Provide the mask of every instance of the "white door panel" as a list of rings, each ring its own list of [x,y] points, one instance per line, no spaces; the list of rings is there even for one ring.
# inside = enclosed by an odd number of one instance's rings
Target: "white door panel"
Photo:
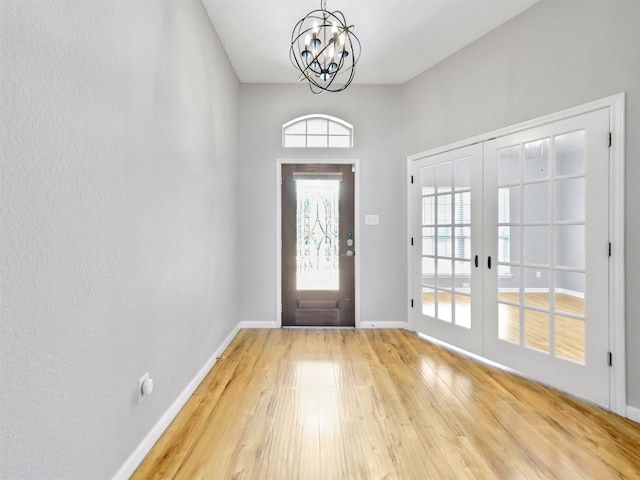
[[[482,274],[476,263],[482,253],[481,193],[482,189],[482,146],[478,144],[444,153],[415,162],[413,169],[415,195],[413,208],[418,248],[414,248],[414,299],[420,299],[414,310],[414,325],[418,331],[474,353],[482,353]]]
[[[493,267],[485,273],[485,356],[527,374],[536,379],[604,405],[609,403],[609,369],[607,361],[609,323],[608,318],[608,148],[609,114],[607,108],[490,141],[484,143],[485,177],[484,195],[485,255],[493,259]]]

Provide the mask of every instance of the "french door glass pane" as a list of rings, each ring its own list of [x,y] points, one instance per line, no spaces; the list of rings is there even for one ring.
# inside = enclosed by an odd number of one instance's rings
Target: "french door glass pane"
[[[435,258],[431,257],[422,257],[422,284],[426,286],[430,286],[435,287],[436,281]]]
[[[465,189],[469,189],[471,185],[471,175],[470,158],[466,156],[465,158],[459,159],[455,161],[455,168],[454,172],[455,176],[455,184],[456,190]]]
[[[500,302],[498,310],[498,328],[499,330],[498,335],[500,339],[513,343],[520,344],[520,308],[517,306],[501,303]]]
[[[437,189],[439,194],[449,192],[452,190],[452,166],[451,162],[444,162],[437,165]]]
[[[555,136],[555,174],[558,176],[571,175],[583,175],[585,172],[585,134],[584,130],[578,131]]]
[[[423,287],[422,292],[422,311],[423,315],[426,315],[431,317],[435,317],[435,307],[436,303],[435,298],[435,290],[431,288],[427,288]]]
[[[525,322],[525,346],[548,353],[550,350],[549,325],[549,312],[542,312],[530,309],[524,309]]]
[[[529,223],[548,223],[549,219],[549,184],[545,182],[543,183],[539,183],[529,184],[524,186],[524,222]]]
[[[549,278],[549,269],[524,268],[524,290],[525,304],[531,306],[544,309],[548,311],[550,307],[549,300],[549,293],[550,289]]]
[[[452,296],[450,292],[441,290],[437,290],[437,319],[450,323],[452,322]]]
[[[549,139],[548,138],[524,144],[525,170],[524,180],[527,181],[548,178],[549,144]]]
[[[498,335],[500,339],[584,364],[585,354],[585,206],[585,131],[576,131],[510,146],[497,151],[498,243]]]
[[[497,154],[498,158],[498,186],[516,184],[520,182],[521,175],[520,171],[521,151],[520,145],[516,145],[498,150]]]
[[[568,179],[555,182],[555,195],[554,212],[556,221],[565,222],[585,222],[585,181],[584,177],[576,178]]]
[[[585,273],[566,271],[555,271],[555,308],[557,312],[571,313],[576,316],[585,317],[584,293],[585,291],[585,283],[586,277]]]
[[[303,180],[296,180],[297,210],[297,281],[296,286],[297,290],[339,290],[339,222],[338,213],[340,180]]]
[[[524,262],[528,264],[545,265],[549,265],[549,227],[545,226],[525,226],[523,234],[524,242]]]
[[[456,325],[466,328],[471,328],[471,299],[469,295],[459,294],[461,293],[456,292],[455,297],[455,321]]]
[[[585,229],[584,225],[564,225],[555,227],[555,265],[561,267],[576,269],[584,269],[585,265]]]
[[[469,156],[450,161],[446,161],[421,169],[422,191],[422,248],[422,314],[466,328],[470,328],[471,322],[470,310],[471,244],[471,164]]]
[[[571,360],[584,364],[585,360],[585,350],[584,346],[585,338],[585,318],[579,318],[555,315],[555,350],[556,356],[562,357]]]
[[[432,227],[422,227],[422,255],[426,255],[433,256],[435,255],[435,229]]]

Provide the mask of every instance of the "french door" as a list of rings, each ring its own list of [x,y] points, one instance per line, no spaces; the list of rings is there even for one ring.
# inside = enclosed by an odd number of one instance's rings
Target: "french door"
[[[419,225],[420,239],[413,251],[413,263],[417,268],[417,277],[414,282],[414,325],[419,331],[476,354],[482,354],[482,271],[478,268],[482,249],[482,144],[477,144],[418,160],[414,165],[414,186],[416,191],[412,210],[416,215],[414,222]]]
[[[485,356],[526,373],[535,378],[604,405],[609,405],[609,369],[607,358],[609,343],[608,289],[609,277],[608,258],[609,112],[605,109],[486,142],[484,146],[485,170],[485,252],[493,261],[492,268],[486,270],[485,323]]]
[[[609,404],[609,368],[607,360],[609,344],[609,238],[609,110],[603,109],[414,161],[412,172],[414,176],[413,231],[420,230],[421,234],[413,253],[413,293],[422,299],[412,316],[416,330],[519,371],[535,379],[605,406]]]

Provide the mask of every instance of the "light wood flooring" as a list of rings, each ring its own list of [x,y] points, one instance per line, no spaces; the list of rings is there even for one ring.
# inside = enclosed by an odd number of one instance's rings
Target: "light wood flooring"
[[[550,353],[550,335],[553,335],[555,348],[554,355],[585,364],[585,306],[584,299],[562,293],[555,293],[554,325],[553,332],[550,332],[550,306],[548,293],[527,293],[524,297],[523,338],[521,338],[520,301],[520,293],[500,293],[498,306],[499,322],[499,338],[531,348]],[[455,324],[469,329],[471,322],[470,296],[457,294],[455,298]],[[437,298],[440,306],[439,319],[450,323],[452,319],[451,294],[440,291]],[[435,293],[422,293],[423,313],[431,316],[435,316]]]
[[[276,330],[241,330],[177,417],[131,478],[136,479],[404,479],[640,479],[640,425],[500,370],[496,370],[435,346],[404,330],[304,329],[280,329]]]

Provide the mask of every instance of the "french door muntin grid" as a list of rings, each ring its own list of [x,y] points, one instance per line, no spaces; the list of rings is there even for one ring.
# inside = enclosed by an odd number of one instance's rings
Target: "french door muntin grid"
[[[471,242],[470,197],[471,193],[469,156],[452,161],[448,161],[422,168],[422,308],[423,314],[470,329],[470,304]]]
[[[513,213],[498,202],[498,271],[501,284],[506,279],[517,277],[517,301],[504,296],[505,289],[498,287],[498,304],[507,307],[498,309],[500,317],[507,317],[514,309],[518,311],[517,344],[539,350],[570,360],[584,363],[584,333],[580,340],[583,345],[568,347],[583,353],[567,355],[566,351],[560,351],[556,342],[559,335],[559,323],[574,320],[585,322],[584,304],[580,313],[570,312],[557,302],[558,294],[565,291],[565,282],[560,281],[561,277],[582,278],[573,285],[582,283],[582,295],[584,300],[585,256],[585,245],[584,185],[585,179],[584,156],[574,170],[563,168],[557,161],[556,146],[570,137],[579,137],[584,146],[584,130],[557,135],[504,148],[498,152],[499,163],[498,174],[498,198],[514,198],[518,208]],[[573,245],[578,251],[578,261],[572,265],[564,265],[560,257],[560,250],[567,245],[558,244],[568,229],[577,230],[581,245]],[[546,235],[547,248],[546,261],[532,261],[526,245],[535,230]],[[534,315],[539,322],[541,317],[546,316],[548,324],[547,341],[538,339],[538,343],[527,338],[528,322],[533,322]],[[501,153],[518,150],[517,161],[519,165],[516,182],[507,180],[500,167],[505,166],[509,170],[508,155],[501,158]],[[579,213],[572,218],[562,218],[566,213],[567,191],[575,194],[571,201]],[[513,333],[508,334],[505,322],[509,318],[499,318],[499,335],[502,340],[515,341]],[[538,294],[535,301],[529,301],[530,284],[538,286],[543,285],[542,292],[548,292],[544,301]],[[502,240],[505,236],[511,239],[517,239],[517,258],[511,258],[513,250],[505,248],[505,244]],[[527,147],[540,147],[541,157],[528,163]],[[546,208],[540,210],[544,216],[537,218],[529,204],[541,201]],[[527,195],[527,191],[532,192],[538,190],[538,196],[532,201]],[[534,281],[530,282],[532,272],[536,274]],[[567,190],[561,195],[561,184]]]

